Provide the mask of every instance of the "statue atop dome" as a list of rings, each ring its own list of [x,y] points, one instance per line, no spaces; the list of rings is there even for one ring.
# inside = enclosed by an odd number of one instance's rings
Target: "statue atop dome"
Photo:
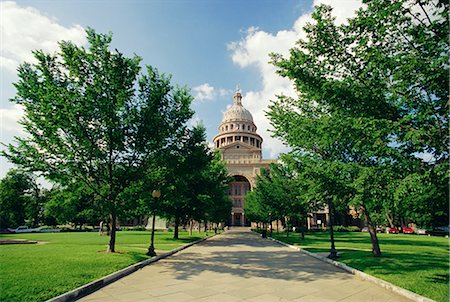
[[[237,84],[236,89],[233,99],[234,97],[234,104],[240,106],[242,106],[242,97],[241,92],[239,88],[239,84],[238,86]]]

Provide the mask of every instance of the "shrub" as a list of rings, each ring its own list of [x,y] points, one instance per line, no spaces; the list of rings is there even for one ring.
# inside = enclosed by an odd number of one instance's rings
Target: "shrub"
[[[337,225],[339,226],[334,226],[334,231],[339,232],[358,232],[360,231],[359,227],[355,226],[343,226]]]

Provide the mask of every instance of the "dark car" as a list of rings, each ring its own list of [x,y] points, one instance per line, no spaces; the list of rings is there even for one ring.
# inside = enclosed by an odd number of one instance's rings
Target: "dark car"
[[[429,235],[436,236],[444,236],[448,237],[450,235],[449,226],[440,226],[442,227],[437,227],[432,230],[427,230],[427,234]]]
[[[386,227],[386,232],[392,234],[398,234],[399,232],[397,228],[395,227],[391,228],[393,227],[388,227],[387,229]]]

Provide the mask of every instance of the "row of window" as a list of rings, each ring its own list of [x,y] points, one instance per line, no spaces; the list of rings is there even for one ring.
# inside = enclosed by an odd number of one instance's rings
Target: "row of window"
[[[229,137],[224,137],[219,140],[216,141],[216,146],[218,149],[221,145],[222,146],[238,141],[241,141],[245,143],[249,144],[252,146],[256,146],[257,148],[261,148],[261,144],[260,140],[256,139],[252,137],[242,136],[227,136]]]
[[[234,183],[230,183],[229,185],[229,189],[228,191],[229,195],[239,196],[241,195],[245,195],[249,190],[250,192],[250,185],[247,183],[240,184]]]
[[[234,130],[244,130],[255,132],[257,128],[249,125],[242,124],[231,124],[228,126],[229,125],[222,126],[221,131],[224,132],[222,131]]]

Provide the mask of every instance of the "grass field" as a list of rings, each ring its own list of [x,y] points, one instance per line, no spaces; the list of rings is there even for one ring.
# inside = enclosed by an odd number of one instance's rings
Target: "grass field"
[[[382,258],[373,258],[371,250],[371,241],[368,233],[355,233],[335,232],[336,247],[340,257],[338,261],[396,285],[440,302],[449,302],[449,238],[396,234],[378,234],[382,254]],[[304,241],[300,239],[300,234],[290,233],[288,238],[283,234],[273,234],[273,238],[301,247],[311,252],[329,252],[330,246],[329,233],[319,233],[306,234]]]
[[[117,232],[116,249],[117,253],[111,254],[105,252],[109,237],[101,236],[94,232],[80,233],[45,233],[0,235],[0,240],[9,239],[25,239],[43,242],[42,244],[24,244],[0,245],[0,301],[10,302],[23,301],[44,301],[135,263],[149,258],[146,253],[150,238],[150,232],[138,231],[123,231]],[[158,253],[174,249],[185,244],[204,237],[204,233],[193,232],[193,237],[189,237],[187,232],[180,232],[180,240],[172,240],[173,232],[155,232],[155,248]]]

